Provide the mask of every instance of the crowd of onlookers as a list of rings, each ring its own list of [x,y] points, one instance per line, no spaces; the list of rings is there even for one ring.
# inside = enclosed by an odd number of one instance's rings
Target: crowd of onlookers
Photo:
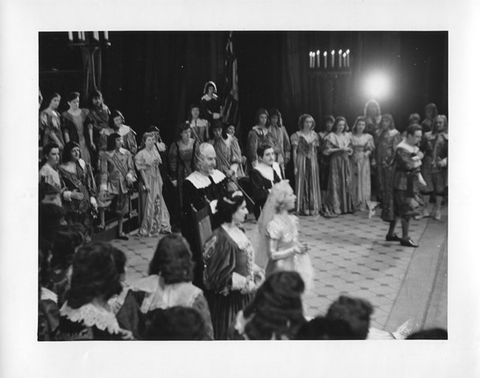
[[[39,142],[42,158],[39,169],[39,340],[119,339],[365,339],[374,334],[387,338],[405,338],[409,332],[370,332],[371,304],[361,299],[341,297],[328,309],[326,316],[307,320],[303,315],[302,294],[311,283],[313,274],[307,247],[298,240],[298,215],[321,215],[328,218],[357,211],[368,211],[371,217],[379,206],[382,210],[382,219],[390,223],[386,241],[399,241],[403,246],[417,247],[408,235],[410,218],[431,215],[427,208],[429,194],[435,202],[432,217],[440,221],[440,206],[446,193],[448,148],[447,117],[437,114],[435,105],[427,104],[424,122],[416,113],[410,116],[409,125],[403,134],[398,131],[390,114],[381,114],[379,104],[372,99],[350,129],[344,117],[327,116],[321,131],[317,133],[315,121],[308,113],[299,117],[299,130],[289,137],[278,109],[259,109],[243,151],[234,126],[225,122],[222,105],[213,82],[207,82],[199,104],[192,104],[186,121],[179,125],[176,140],[167,148],[156,126],[149,127],[140,141],[119,110],[109,111],[99,90],[92,93],[88,109],[79,107],[80,95],[76,91],[67,95],[68,110],[58,113],[61,96],[55,92],[41,105]],[[132,195],[138,192],[138,235],[148,237],[166,235],[161,238],[149,267],[148,276],[130,285],[125,284],[125,254],[108,243],[91,242],[95,231],[102,231],[106,225],[106,212],[114,215],[117,222],[117,239],[129,239],[123,229],[124,218],[132,209]],[[248,240],[241,225],[250,209],[257,220],[257,240]],[[204,241],[199,235],[196,215],[206,208],[212,231]],[[291,188],[284,173],[290,161],[293,166],[295,186]],[[398,220],[403,225],[401,238],[394,233]],[[433,338],[446,338],[446,332],[438,331]]]

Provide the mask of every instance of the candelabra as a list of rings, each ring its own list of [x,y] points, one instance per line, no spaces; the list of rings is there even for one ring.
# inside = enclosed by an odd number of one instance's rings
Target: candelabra
[[[309,52],[309,67],[310,71],[317,73],[331,75],[335,75],[350,74],[351,70],[350,57],[351,54],[350,49],[343,51],[340,48],[338,51],[334,50],[318,50]]]
[[[101,53],[102,47],[107,48],[111,47],[108,31],[98,32],[100,31],[87,32],[81,31],[75,32],[69,31],[68,34],[69,44],[70,48],[79,47],[82,52],[82,57],[84,64],[84,93],[87,97],[92,89],[99,89],[97,85],[101,80],[101,69],[102,65],[101,58]]]

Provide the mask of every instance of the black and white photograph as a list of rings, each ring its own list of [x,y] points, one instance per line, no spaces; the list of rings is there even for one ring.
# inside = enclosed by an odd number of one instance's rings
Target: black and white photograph
[[[247,8],[210,2],[212,14],[199,5],[151,6],[119,5],[120,19],[101,23],[102,16],[115,18],[111,2],[98,2],[98,13],[84,9],[77,15],[54,21],[44,20],[49,2],[36,15],[24,5],[4,5],[11,15],[25,14],[34,22],[23,30],[9,21],[2,49],[2,108],[6,114],[2,169],[5,205],[2,268],[8,282],[0,288],[7,299],[0,317],[7,336],[2,345],[3,376],[31,376],[39,367],[45,376],[139,376],[157,371],[180,376],[265,374],[269,376],[316,375],[322,371],[341,376],[357,374],[405,376],[474,376],[480,371],[474,357],[478,342],[478,303],[473,268],[478,259],[475,252],[476,199],[468,194],[477,189],[471,155],[476,149],[476,135],[469,128],[475,118],[472,88],[479,54],[474,47],[473,14],[480,8],[469,1],[459,3],[457,18],[465,17],[463,26],[446,19],[454,4],[447,1],[422,24],[429,1],[405,8],[350,1],[322,14],[319,4],[305,3],[318,11],[316,16],[305,8],[281,5],[275,11],[265,4],[253,5],[255,17]],[[34,362],[18,356],[24,368],[7,361],[10,345],[21,350],[23,338]],[[13,69],[19,84],[3,70],[7,63],[19,62]],[[237,371],[241,359],[249,370]],[[147,9],[161,13],[158,21]],[[292,11],[301,17],[292,21]]]

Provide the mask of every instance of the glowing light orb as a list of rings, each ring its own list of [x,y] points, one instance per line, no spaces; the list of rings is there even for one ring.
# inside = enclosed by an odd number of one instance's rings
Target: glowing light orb
[[[381,73],[375,73],[368,77],[366,81],[366,91],[368,96],[377,99],[383,98],[389,93],[390,87],[390,83],[389,79],[385,74]]]

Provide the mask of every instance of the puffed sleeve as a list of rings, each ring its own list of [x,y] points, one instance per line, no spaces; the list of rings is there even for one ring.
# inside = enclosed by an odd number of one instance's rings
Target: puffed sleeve
[[[136,154],[138,148],[137,147],[137,142],[136,140],[134,131],[130,128],[130,132],[127,134],[126,135],[127,143],[127,147],[126,147],[132,154]]]
[[[214,338],[212,321],[211,320],[211,316],[208,304],[204,295],[198,295],[193,304],[192,307],[199,312],[203,319],[205,323],[206,335],[205,340],[213,340]]]
[[[374,151],[375,147],[374,139],[372,135],[368,134],[366,134],[367,138],[367,143],[365,149],[367,151]]]
[[[315,131],[313,141],[312,143],[314,147],[318,148],[320,145],[320,140],[319,136]]]
[[[205,264],[204,277],[204,284],[207,289],[217,292],[223,292],[227,293],[232,284],[232,277],[236,264],[236,257],[232,246],[221,239],[218,232],[214,232],[211,238],[206,242],[203,254],[204,264]]]
[[[147,168],[146,160],[145,157],[144,150],[141,150],[136,154],[134,159],[135,165],[135,166],[139,171],[146,170]]]
[[[267,226],[267,233],[269,238],[274,239],[280,239],[282,232],[281,228],[277,221],[274,219],[272,219]]]

